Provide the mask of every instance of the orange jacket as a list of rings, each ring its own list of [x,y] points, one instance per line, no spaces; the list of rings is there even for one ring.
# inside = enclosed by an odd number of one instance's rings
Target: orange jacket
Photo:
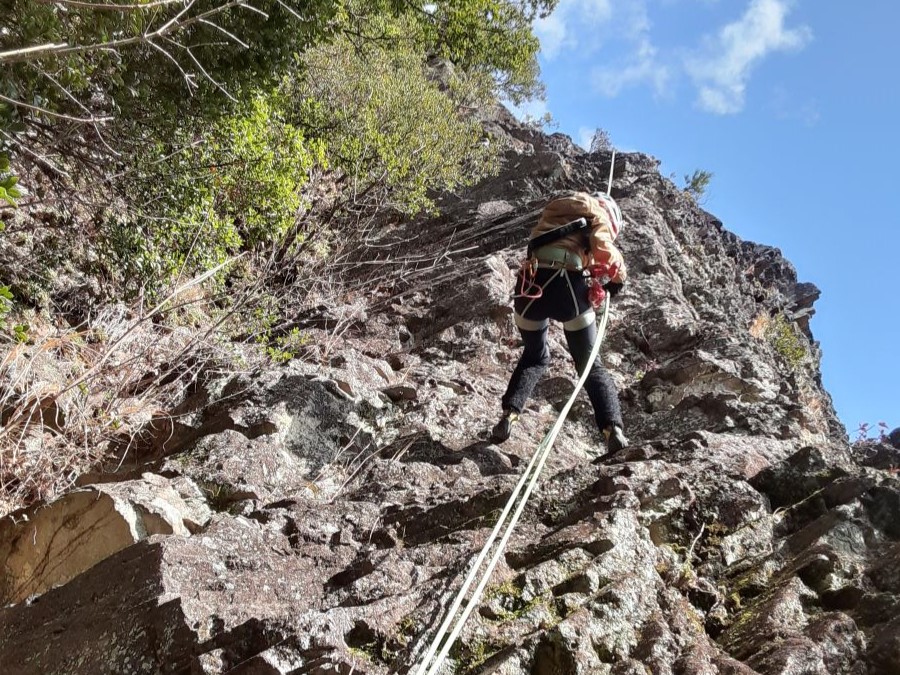
[[[537,224],[532,230],[530,237],[533,238],[584,216],[589,224],[590,251],[584,250],[584,232],[572,233],[554,242],[552,246],[561,247],[581,255],[584,267],[595,264],[618,265],[618,272],[611,280],[616,283],[624,283],[627,277],[627,272],[623,256],[613,242],[618,234],[605,207],[594,197],[584,192],[577,192],[551,200],[545,207]]]

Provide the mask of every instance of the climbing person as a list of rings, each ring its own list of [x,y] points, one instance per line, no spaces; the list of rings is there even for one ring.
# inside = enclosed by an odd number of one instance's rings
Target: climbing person
[[[544,208],[537,224],[531,232],[527,258],[518,275],[514,299],[515,321],[525,347],[501,401],[503,414],[490,435],[497,444],[507,440],[534,388],[549,366],[550,356],[547,339],[550,319],[562,322],[567,346],[580,376],[587,365],[597,335],[596,316],[594,303],[603,294],[591,289],[593,273],[606,283],[601,287],[613,297],[620,291],[627,277],[623,256],[613,243],[622,228],[622,213],[612,197],[604,193],[574,192],[552,199]],[[609,375],[597,357],[591,367],[584,386],[594,409],[596,422],[604,437],[607,455],[614,453],[627,446],[617,391]]]

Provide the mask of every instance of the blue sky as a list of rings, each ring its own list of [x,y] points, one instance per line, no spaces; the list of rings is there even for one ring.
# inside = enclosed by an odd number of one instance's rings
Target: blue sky
[[[742,238],[779,247],[798,270],[800,280],[813,282],[823,291],[811,327],[823,350],[823,380],[852,439],[860,421],[900,426],[900,271],[900,33],[900,3],[872,0],[852,4],[814,0],[561,0],[556,12],[535,26],[542,43],[541,64],[548,97],[525,108],[536,117],[549,110],[560,130],[585,146],[595,128],[606,129],[617,149],[646,152],[661,160],[663,174],[675,174],[678,184],[698,167],[714,174],[704,206]]]

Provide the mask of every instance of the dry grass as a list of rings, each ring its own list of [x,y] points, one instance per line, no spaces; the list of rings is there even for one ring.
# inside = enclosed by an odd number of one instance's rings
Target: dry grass
[[[108,307],[83,327],[65,328],[49,325],[32,327],[28,344],[11,344],[0,359],[0,515],[39,500],[51,499],[72,485],[80,474],[97,468],[109,455],[114,446],[130,447],[142,434],[151,420],[165,415],[184,399],[186,388],[223,359],[223,344],[217,340],[217,331],[228,315],[201,331],[194,327],[174,327],[161,318],[214,302],[198,291],[211,274],[184,283],[148,312],[121,306]]]
[[[346,333],[365,321],[365,308],[375,297],[396,294],[398,281],[404,289],[434,275],[436,267],[460,252],[444,250],[433,253],[398,253],[395,247],[409,241],[374,242],[384,225],[361,207],[344,215],[345,222],[331,224],[342,236],[329,236],[323,226],[317,239],[310,237],[299,252],[271,252],[251,259],[249,254],[231,262],[228,291],[211,282],[224,265],[182,284],[151,309],[138,300],[133,306],[111,305],[78,328],[31,322],[27,344],[0,343],[0,515],[35,502],[51,499],[68,489],[82,474],[110,468],[164,425],[192,385],[205,378],[272,365],[272,349],[294,329],[313,330],[318,338],[289,349],[305,360],[326,360],[341,348]],[[235,341],[252,345],[250,349],[239,348]]]

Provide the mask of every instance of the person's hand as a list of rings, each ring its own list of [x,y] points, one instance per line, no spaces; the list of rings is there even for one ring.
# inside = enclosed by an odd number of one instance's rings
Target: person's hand
[[[624,283],[618,283],[610,281],[606,283],[603,287],[609,294],[610,296],[614,297],[621,291],[624,286]]]

